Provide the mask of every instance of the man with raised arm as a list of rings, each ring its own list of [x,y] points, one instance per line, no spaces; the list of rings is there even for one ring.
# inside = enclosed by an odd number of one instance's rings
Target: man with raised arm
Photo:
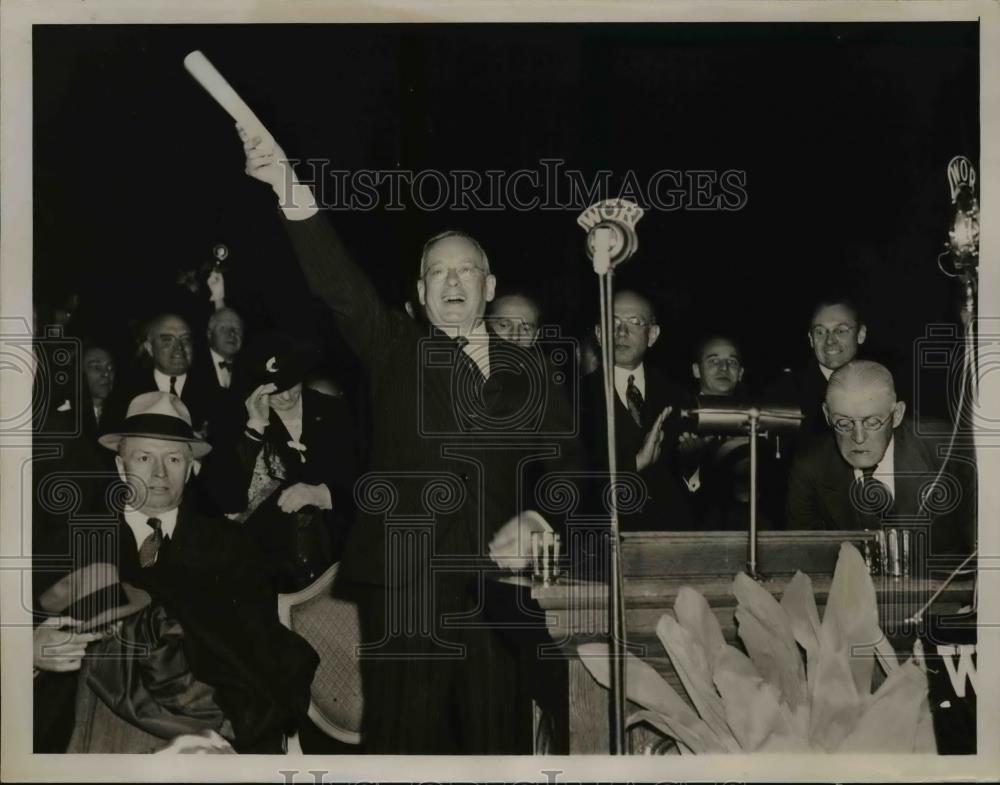
[[[525,508],[538,478],[576,447],[572,414],[546,374],[541,351],[501,340],[487,330],[482,317],[497,285],[486,254],[477,240],[460,231],[443,232],[427,241],[419,258],[417,292],[430,328],[385,307],[366,272],[352,258],[325,217],[319,214],[310,190],[296,181],[282,150],[270,138],[249,138],[242,131],[249,175],[270,184],[278,197],[295,253],[313,292],[332,310],[343,336],[366,368],[373,402],[371,470],[354,489],[360,513],[344,547],[338,590],[358,603],[362,634],[363,738],[367,752],[393,754],[494,754],[531,752],[531,719],[523,698],[530,675],[517,666],[524,646],[496,629],[519,600],[508,586],[484,579],[488,573],[526,567],[531,533],[549,527],[539,513]]]

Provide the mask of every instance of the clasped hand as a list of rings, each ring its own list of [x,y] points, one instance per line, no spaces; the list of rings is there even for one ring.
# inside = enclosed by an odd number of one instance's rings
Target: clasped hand
[[[295,513],[304,507],[312,505],[320,509],[332,510],[332,501],[329,490],[325,484],[312,485],[300,482],[292,485],[282,491],[278,498],[278,507],[285,513]]]

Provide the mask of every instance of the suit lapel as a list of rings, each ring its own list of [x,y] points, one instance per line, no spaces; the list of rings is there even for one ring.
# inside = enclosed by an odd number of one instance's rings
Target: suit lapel
[[[140,566],[138,558],[138,544],[132,530],[125,521],[123,512],[118,512],[117,563],[121,579],[131,583],[140,582]]]
[[[853,486],[856,480],[853,470],[843,459],[834,440],[831,437],[824,452],[826,459],[819,482],[819,488],[825,506],[829,512],[831,521],[836,526],[837,521],[853,522],[852,528],[861,529],[868,528],[868,524],[852,499]]]
[[[934,470],[919,442],[908,430],[908,425],[904,424],[897,429],[894,435],[894,474],[895,494],[894,517],[902,519],[899,523],[925,521],[927,517],[926,512],[917,518],[925,494],[932,492],[930,485],[934,477]]]

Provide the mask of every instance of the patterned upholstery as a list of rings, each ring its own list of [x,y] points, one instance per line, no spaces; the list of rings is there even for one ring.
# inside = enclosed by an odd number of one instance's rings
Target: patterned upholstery
[[[362,704],[360,669],[355,649],[361,640],[356,605],[331,596],[331,590],[339,565],[335,564],[307,588],[294,594],[279,595],[279,616],[284,624],[307,641],[318,653],[321,660],[312,684],[309,716],[318,727],[330,736],[346,743],[360,744]]]

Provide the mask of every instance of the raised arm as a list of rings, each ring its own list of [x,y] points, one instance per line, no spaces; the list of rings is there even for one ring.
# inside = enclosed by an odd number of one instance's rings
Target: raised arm
[[[311,189],[297,180],[294,171],[283,151],[272,138],[250,137],[238,127],[247,157],[246,174],[270,185],[276,194],[297,259],[311,289],[331,310],[346,341],[363,363],[370,365],[385,357],[385,345],[399,338],[400,318],[386,308],[367,275],[352,257],[327,219],[320,214]]]

